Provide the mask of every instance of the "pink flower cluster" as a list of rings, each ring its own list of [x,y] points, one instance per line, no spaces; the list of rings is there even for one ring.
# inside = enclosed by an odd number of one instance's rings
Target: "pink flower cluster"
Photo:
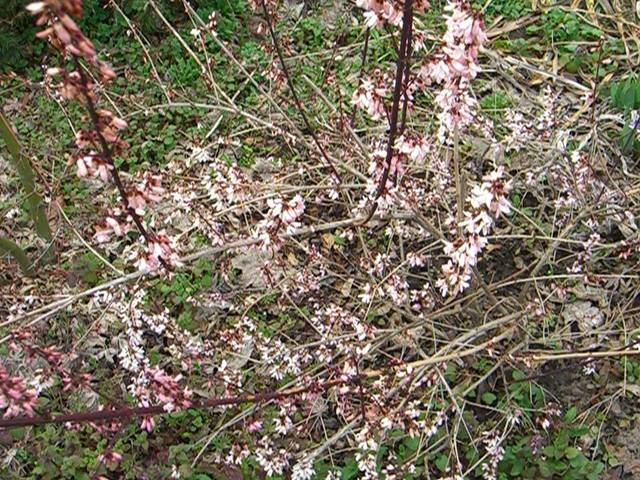
[[[446,138],[447,133],[469,125],[473,119],[476,101],[469,92],[470,81],[474,79],[479,71],[478,54],[487,38],[485,32],[484,22],[481,17],[474,15],[469,4],[461,0],[454,0],[445,7],[450,12],[446,19],[447,30],[443,38],[444,44],[440,50],[429,58],[423,65],[419,73],[422,80],[428,85],[434,83],[443,85],[435,100],[441,110],[439,117],[441,123],[440,140]]]
[[[98,132],[91,130],[79,130],[76,135],[75,142],[78,149],[78,155],[76,161],[77,173],[78,177],[99,177],[103,182],[108,183],[113,180],[113,173],[114,167],[108,158],[105,157],[104,152],[100,153],[95,151],[101,147],[101,140],[108,142],[111,155],[122,155],[128,146],[127,143],[120,139],[117,132],[124,129],[127,125],[125,121],[116,117],[110,112],[106,110],[101,110],[96,113],[97,117]]]
[[[28,11],[37,17],[36,24],[40,26],[46,25],[46,27],[35,35],[39,38],[48,40],[53,47],[65,52],[74,57],[82,58],[97,68],[103,81],[108,81],[115,78],[115,74],[111,68],[97,59],[95,48],[93,44],[81,31],[71,17],[80,17],[82,13],[82,0],[44,0],[32,3],[26,6]],[[76,92],[81,94],[81,89]],[[77,72],[75,77],[79,79]]]
[[[156,270],[163,266],[163,261],[175,268],[183,265],[176,252],[176,248],[174,242],[164,231],[161,231],[152,236],[149,242],[144,239],[140,239],[146,243],[146,248],[136,253],[132,258],[139,271],[144,272],[151,272]]]
[[[361,83],[353,93],[351,102],[355,107],[366,111],[373,121],[379,121],[382,117],[387,118],[387,113],[384,101],[389,93],[388,85],[391,83],[391,79],[386,75],[382,73],[378,68],[373,73],[371,77],[367,79],[363,79]]]
[[[388,395],[392,379],[383,377],[374,383],[372,393],[365,415],[365,426],[354,436],[357,447],[355,458],[361,475],[357,478],[373,480],[382,478],[389,479],[396,479],[405,478],[404,473],[412,473],[414,466],[408,464],[402,465],[392,453],[385,459],[380,457],[380,446],[385,443],[386,437],[390,431],[397,429],[414,438],[421,436],[426,439],[435,435],[448,417],[446,408],[435,413],[433,420],[428,418],[427,411],[433,412],[433,404],[427,410],[421,401],[408,400],[403,409],[390,409],[386,407],[389,400]],[[426,379],[417,383],[432,386],[437,377],[428,374]],[[384,466],[382,474],[377,470],[381,462]],[[401,378],[406,371],[399,371]],[[380,393],[375,393],[376,388],[380,388]]]
[[[98,461],[103,464],[108,466],[110,468],[114,468],[121,462],[123,458],[121,454],[117,452],[111,450],[107,450],[98,456]],[[106,478],[105,476],[101,478]]]
[[[152,395],[162,404],[165,411],[170,412],[189,408],[192,404],[191,400],[192,392],[186,387],[181,387],[180,382],[183,375],[170,376],[162,369],[158,367],[152,367],[145,373],[150,382],[146,389],[154,394]]]
[[[489,458],[487,462],[482,464],[482,476],[484,480],[496,480],[498,477],[498,467],[505,454],[505,450],[502,445],[503,439],[495,430],[491,432],[483,432],[483,442]]]
[[[150,203],[155,203],[161,200],[164,190],[161,185],[161,177],[158,175],[144,174],[139,184],[133,187],[127,194],[127,198],[129,209],[125,212],[119,208],[110,209],[102,221],[95,225],[95,233],[94,237],[98,242],[103,243],[109,241],[114,235],[121,237],[125,235],[129,232],[135,230],[134,220],[133,215],[142,216],[145,212],[145,206]],[[161,235],[156,235],[152,243],[168,243],[163,240]],[[174,254],[172,249],[163,258],[170,258]],[[153,254],[153,250],[150,248],[148,253]]]
[[[378,212],[383,213],[388,212],[397,202],[397,195],[398,189],[392,180],[387,181],[379,195],[377,195],[379,186],[384,175],[385,169],[385,161],[386,153],[384,145],[381,144],[371,152],[368,172],[368,179],[366,189],[367,197],[362,199],[359,208],[364,209],[369,200],[376,200],[378,207]],[[394,154],[391,159],[388,176],[391,179],[396,179],[402,175],[403,167],[401,155]]]
[[[58,378],[64,392],[68,391],[75,387],[84,386],[88,386],[92,378],[91,374],[83,373],[78,373],[74,374],[68,366],[69,362],[75,359],[75,355],[62,353],[59,349],[54,346],[41,347],[35,343],[35,336],[33,332],[29,330],[24,330],[12,334],[9,346],[11,351],[17,352],[22,351],[25,355],[25,359],[27,363],[38,363],[37,371],[52,381],[54,376]],[[35,376],[36,384],[41,384],[37,379],[38,375]],[[42,361],[44,361],[44,367],[42,367]]]
[[[425,136],[404,134],[396,138],[395,146],[396,151],[403,155],[405,155],[411,162],[420,164],[424,162],[431,150],[431,145]]]
[[[375,139],[371,150],[366,195],[359,203],[358,209],[362,209],[372,202],[376,202],[376,213],[386,213],[393,207],[415,208],[419,205],[432,205],[440,202],[440,196],[432,190],[434,182],[443,190],[449,182],[449,165],[433,153],[433,144],[427,132],[409,132],[406,116],[412,113],[418,90],[425,90],[434,85],[438,86],[435,98],[438,109],[439,128],[438,137],[441,142],[450,141],[452,133],[471,124],[475,117],[476,101],[470,90],[470,84],[480,70],[478,55],[487,38],[482,18],[474,13],[469,3],[461,0],[451,0],[445,9],[448,13],[445,17],[447,28],[440,47],[423,59],[418,71],[412,73],[409,54],[409,67],[404,73],[401,96],[402,106],[402,120],[398,126],[398,134],[393,140],[392,154],[388,163],[386,146]],[[389,100],[393,80],[389,74],[376,69],[368,78],[364,78],[354,92],[351,101],[356,108],[363,110],[374,120],[389,124],[391,107]],[[397,26],[402,25],[402,9],[406,6],[404,1],[360,0],[357,5],[365,10],[365,16],[371,25],[387,24]],[[404,175],[414,166],[424,164],[428,159],[433,178],[419,179],[410,174]],[[425,37],[411,29],[411,45],[414,55],[425,49]],[[428,7],[426,2],[413,3],[414,10],[420,11]]]
[[[221,211],[230,207],[247,201],[253,193],[253,184],[244,172],[237,164],[227,165],[224,162],[217,159],[211,159],[209,155],[206,151],[200,151],[195,154],[202,161],[211,161],[210,168],[210,175],[201,181],[210,199],[214,202],[214,206],[217,211]]]
[[[403,18],[403,6],[407,0],[356,0],[356,5],[365,10],[364,16],[367,26],[371,28],[384,26],[386,23],[394,26],[401,26]],[[419,12],[424,12],[429,6],[428,0],[413,0],[413,8]]]
[[[27,388],[24,381],[19,377],[10,375],[6,369],[0,363],[0,410],[5,410],[3,416],[5,418],[13,417],[22,414],[33,417],[35,408],[37,404],[37,394],[35,390]]]
[[[145,173],[140,183],[131,189],[128,193],[128,203],[130,208],[134,209],[135,213],[141,216],[145,214],[145,206],[150,203],[156,203],[160,201],[164,192],[164,188],[162,186],[162,176],[148,173]]]
[[[145,239],[148,248],[137,265],[142,269],[147,270],[157,269],[160,265],[167,267],[175,266],[175,255],[170,241],[163,235],[154,235],[146,230],[142,219],[147,204],[159,201],[163,192],[160,176],[147,174],[137,186],[127,188],[114,165],[114,156],[124,156],[128,144],[120,138],[120,133],[128,124],[111,111],[97,107],[97,90],[93,80],[95,76],[105,85],[115,78],[115,72],[105,63],[98,59],[93,43],[85,37],[71,16],[80,17],[82,13],[82,0],[44,0],[29,4],[26,8],[37,17],[36,24],[45,27],[37,36],[48,41],[51,45],[73,60],[74,70],[68,71],[64,68],[48,68],[47,73],[48,78],[61,77],[61,83],[55,86],[64,99],[78,101],[86,107],[93,128],[78,130],[75,140],[77,150],[75,162],[78,177],[98,177],[105,183],[113,182],[118,190],[122,200],[122,209],[113,209],[96,227],[95,237],[100,242],[105,242],[113,235],[122,236],[136,227]],[[89,71],[85,71],[81,61],[88,63]],[[92,76],[91,71],[98,72]]]
[[[503,181],[504,167],[499,167],[495,171],[485,176],[483,183],[473,188],[469,200],[472,210],[464,213],[465,219],[458,227],[462,227],[464,236],[458,238],[453,242],[445,242],[444,253],[450,258],[446,264],[442,266],[443,277],[438,280],[437,285],[444,297],[448,294],[455,296],[468,287],[472,274],[473,268],[477,263],[479,255],[488,243],[486,236],[491,230],[495,222],[501,215],[510,213],[510,203],[508,199],[508,195],[511,189],[511,181]],[[454,232],[458,229],[454,228]]]
[[[303,198],[298,194],[286,202],[280,198],[269,198],[267,201],[268,210],[265,217],[262,221],[258,222],[255,236],[261,240],[260,249],[265,250],[278,251],[282,246],[282,240],[279,233],[283,230],[287,233],[291,233],[296,228],[300,226],[299,220],[305,212],[305,204]]]

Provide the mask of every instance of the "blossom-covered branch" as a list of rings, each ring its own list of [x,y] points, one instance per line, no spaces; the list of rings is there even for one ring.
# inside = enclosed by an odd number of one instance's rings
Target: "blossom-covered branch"
[[[491,231],[495,222],[501,215],[510,213],[510,203],[507,198],[511,188],[511,181],[503,180],[504,168],[500,166],[497,170],[485,176],[481,185],[476,185],[473,189],[469,199],[472,209],[464,212],[464,220],[458,227],[463,227],[464,237],[458,237],[453,243],[445,242],[444,253],[451,258],[442,266],[443,278],[438,280],[437,285],[443,296],[450,294],[455,297],[469,286],[474,267],[477,263],[479,255],[487,245],[487,236]],[[452,221],[451,231],[455,234],[459,231]]]
[[[98,58],[94,45],[80,30],[72,17],[82,17],[82,0],[44,0],[29,4],[27,8],[36,18],[36,24],[44,28],[36,36],[47,41],[66,58],[71,57],[74,68],[72,72],[63,67],[48,68],[46,73],[49,78],[60,78],[60,83],[56,86],[63,99],[80,101],[87,110],[92,128],[78,130],[75,141],[78,150],[76,156],[77,176],[82,177],[96,177],[107,183],[113,182],[121,198],[122,209],[111,209],[96,227],[96,239],[104,243],[111,235],[122,236],[133,229],[133,224],[141,234],[146,244],[146,251],[137,255],[136,263],[140,269],[156,269],[161,265],[168,269],[174,267],[177,258],[170,242],[165,235],[155,235],[146,228],[142,216],[146,205],[160,200],[163,191],[159,175],[149,175],[137,186],[129,187],[124,183],[115,163],[115,158],[125,155],[128,144],[120,138],[120,133],[128,124],[110,110],[97,107],[98,98],[97,87],[87,70],[93,70],[103,85],[109,84],[116,76],[112,68]],[[86,62],[86,68],[80,61]]]

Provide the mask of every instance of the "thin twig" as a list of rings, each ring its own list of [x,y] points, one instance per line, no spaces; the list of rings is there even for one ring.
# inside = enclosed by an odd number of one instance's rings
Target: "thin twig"
[[[284,59],[268,8],[265,0],[261,0],[261,4],[265,18],[267,22],[270,34],[285,77],[295,103],[296,107],[300,114],[307,129],[314,141],[325,161],[329,166],[333,173],[337,182],[341,184],[341,178],[333,162],[328,156],[324,148],[319,140],[315,131],[311,125],[306,115],[296,91]]]
[[[71,296],[47,304],[22,315],[14,317],[0,323],[0,328],[4,328],[10,325],[20,322],[36,315],[38,316],[22,327],[30,327],[47,318],[56,312],[83,298],[91,296],[99,292],[148,276],[155,275],[155,271],[136,271],[111,280]],[[179,259],[178,263],[186,265],[199,259],[213,256],[230,250],[248,248],[260,242],[258,238],[247,238],[230,242],[220,246],[210,247],[185,256]],[[284,234],[282,238],[287,238],[324,232],[338,229],[351,227],[361,223],[364,217],[360,216],[296,229],[290,233]],[[391,218],[408,220],[415,215],[411,212],[398,212],[391,215],[379,216],[380,220]],[[5,343],[12,337],[8,335],[0,339],[0,345]]]
[[[128,407],[110,410],[97,410],[58,415],[48,415],[29,417],[18,417],[0,420],[0,429],[8,429],[31,426],[66,423],[79,423],[128,419],[153,415],[163,415],[168,413],[163,404],[145,407]],[[302,387],[293,388],[283,391],[275,391],[231,397],[215,398],[209,399],[203,402],[193,404],[187,409],[208,409],[223,406],[240,405],[246,403],[258,403],[290,397],[313,391],[326,391],[333,387],[364,379],[377,378],[395,367],[387,367],[382,369],[364,371],[357,379],[341,379],[315,383]],[[414,362],[407,363],[405,367],[418,368],[467,357],[485,349],[512,335],[516,327],[509,327],[506,331],[483,343],[458,352],[434,356]],[[640,354],[640,350],[635,352]]]
[[[50,424],[73,423],[79,423],[120,420],[153,415],[168,414],[163,404],[146,407],[124,408],[109,410],[98,410],[51,416],[22,417],[0,420],[0,429],[6,429]],[[333,380],[324,384],[293,388],[285,391],[275,391],[263,393],[210,399],[200,403],[193,404],[189,409],[208,409],[222,406],[237,405],[281,399],[301,394],[313,390],[325,390],[343,383],[347,380]]]
[[[368,26],[365,31],[365,36],[361,60],[361,67],[359,73],[357,84],[357,89],[359,87],[362,81],[366,67],[366,63],[369,43],[370,33],[370,29]],[[355,122],[355,118],[357,110],[354,107],[349,121],[349,126],[353,129]]]

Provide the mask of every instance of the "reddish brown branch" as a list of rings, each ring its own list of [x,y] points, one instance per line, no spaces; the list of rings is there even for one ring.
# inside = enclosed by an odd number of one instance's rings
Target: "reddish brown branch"
[[[412,35],[413,8],[412,7],[413,0],[406,0],[403,11],[403,23],[397,63],[396,68],[396,73],[392,107],[389,122],[390,126],[386,154],[384,170],[377,189],[375,193],[372,206],[367,216],[360,224],[365,225],[373,216],[377,209],[377,202],[386,187],[394,152],[396,136],[398,132],[398,121],[400,106],[400,101],[403,90],[403,78],[406,74],[405,70],[407,61],[409,54],[410,39]],[[405,95],[405,102],[407,99],[407,95]]]
[[[49,415],[29,417],[18,417],[0,420],[0,429],[9,429],[50,424],[96,422],[131,419],[137,417],[153,415],[164,415],[170,413],[165,410],[164,405],[156,405],[147,407],[129,407],[110,410],[102,410],[78,412],[53,416]],[[249,394],[235,397],[213,398],[200,403],[195,403],[188,409],[208,409],[221,406],[240,405],[246,403],[259,403],[286,398],[314,391],[326,391],[335,386],[345,384],[347,380],[335,380],[324,383],[320,383],[309,386],[295,388],[279,392],[275,391],[258,394]]]
[[[405,54],[404,75],[403,96],[402,115],[399,130],[399,135],[403,135],[406,127],[406,123],[409,100],[409,85],[411,68],[410,70],[411,59],[413,32],[412,18],[413,16],[411,10],[409,14],[411,18],[408,21],[408,36]]]
[[[101,132],[99,118],[95,106],[91,97],[88,92],[89,86],[89,82],[77,56],[73,55],[74,62],[82,83],[82,93],[85,100],[85,104],[93,125],[94,132],[95,132],[102,150],[102,156],[110,166],[112,178],[121,198],[124,209],[131,217],[137,228],[145,239],[149,246],[152,242],[151,236],[144,226],[142,219],[140,217],[130,205],[127,193],[114,160],[112,151],[108,143]],[[166,269],[171,270],[170,265],[159,255],[159,260]]]

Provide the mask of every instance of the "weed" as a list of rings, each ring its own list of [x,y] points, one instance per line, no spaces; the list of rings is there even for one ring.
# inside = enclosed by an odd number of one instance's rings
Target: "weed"
[[[481,110],[494,118],[502,117],[503,112],[513,104],[506,93],[500,90],[496,90],[484,97],[480,102]]]
[[[488,21],[492,21],[495,17],[503,17],[508,20],[514,20],[522,18],[531,13],[532,13],[531,2],[526,0],[492,0],[486,7],[484,12]],[[480,2],[474,4],[477,9],[485,7],[486,2],[479,3]]]
[[[567,417],[575,414],[575,409],[571,409],[564,418],[564,426],[557,431],[547,435],[526,435],[521,437],[514,443],[506,445],[504,458],[500,466],[501,478],[535,479],[544,478],[561,478],[571,480],[597,480],[604,469],[604,463],[586,454],[580,446],[580,440],[591,434],[589,428],[575,425],[573,420]]]

